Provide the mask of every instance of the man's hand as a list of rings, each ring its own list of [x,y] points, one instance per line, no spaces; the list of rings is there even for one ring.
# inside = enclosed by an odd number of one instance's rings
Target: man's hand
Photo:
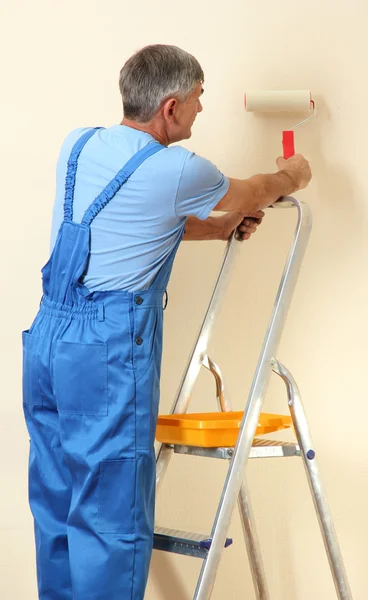
[[[227,241],[234,230],[237,228],[243,240],[246,240],[250,238],[252,234],[256,232],[257,228],[262,222],[265,213],[262,211],[257,211],[245,217],[240,213],[228,213],[216,219],[221,222],[221,227],[222,233],[220,239]]]
[[[282,158],[284,157],[280,157],[276,160],[279,171],[282,171],[288,174],[294,183],[296,188],[300,190],[307,186],[311,179],[312,175],[309,163],[302,155],[297,154],[287,159]]]

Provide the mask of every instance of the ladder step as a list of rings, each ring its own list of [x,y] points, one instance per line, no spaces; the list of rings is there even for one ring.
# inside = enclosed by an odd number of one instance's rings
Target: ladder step
[[[300,456],[300,449],[297,443],[283,442],[255,438],[250,453],[249,458],[268,458],[287,457]],[[212,448],[197,446],[175,445],[169,445],[173,448],[175,453],[205,457],[224,459],[230,460],[234,453],[234,447],[212,447]]]
[[[192,533],[167,528],[157,527],[154,534],[154,542],[153,549],[205,559],[211,546],[212,540],[210,536],[202,534]],[[232,538],[227,538],[225,544],[225,549],[233,543]]]

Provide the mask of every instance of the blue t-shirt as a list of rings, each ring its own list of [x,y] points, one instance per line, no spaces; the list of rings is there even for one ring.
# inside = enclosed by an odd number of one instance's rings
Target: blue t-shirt
[[[211,162],[179,146],[171,146],[148,158],[135,172],[110,202],[97,216],[91,225],[90,261],[83,282],[91,291],[122,290],[134,291],[147,289],[182,234],[187,216],[192,215],[204,220],[227,192],[230,182]],[[153,140],[152,135],[126,126],[116,125],[109,128],[98,130],[87,143],[79,158],[76,180],[73,217],[74,221],[81,222],[85,211],[102,190],[133,155]],[[61,149],[57,167],[56,196],[54,205],[51,244],[53,249],[59,228],[62,222],[67,164],[73,145],[87,129],[78,129],[69,134]]]

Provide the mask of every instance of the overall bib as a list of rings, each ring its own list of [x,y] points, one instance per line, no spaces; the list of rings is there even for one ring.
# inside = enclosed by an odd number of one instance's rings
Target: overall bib
[[[153,542],[155,484],[155,467],[154,442],[159,399],[159,387],[162,349],[163,299],[179,242],[147,291],[135,293],[120,291],[91,292],[79,282],[88,266],[91,223],[143,161],[162,149],[160,144],[151,142],[134,156],[91,204],[80,223],[73,222],[73,200],[78,158],[84,146],[97,129],[92,129],[83,135],[73,147],[67,169],[63,223],[49,261],[43,269],[43,296],[38,314],[29,331],[23,333],[23,400],[26,421],[31,440],[29,471],[29,498],[35,524],[38,587],[40,600],[141,600],[144,596]]]

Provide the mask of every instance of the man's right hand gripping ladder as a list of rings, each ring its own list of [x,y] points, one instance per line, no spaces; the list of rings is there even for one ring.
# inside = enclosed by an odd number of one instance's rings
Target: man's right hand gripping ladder
[[[158,417],[157,438],[161,443],[157,456],[157,490],[161,483],[173,452],[229,460],[229,467],[211,534],[203,535],[156,527],[154,541],[155,549],[202,558],[203,563],[193,600],[210,600],[222,551],[233,541],[226,537],[234,507],[238,503],[244,536],[249,558],[257,600],[270,600],[253,516],[244,476],[248,458],[300,456],[303,460],[337,594],[338,600],[353,600],[332,519],[319,473],[315,452],[297,384],[289,370],[276,359],[278,347],[312,226],[311,211],[307,205],[289,196],[277,202],[273,207],[282,208],[295,207],[298,217],[294,237],[286,262],[244,413],[233,412],[225,392],[221,371],[207,354],[209,341],[240,242],[235,233],[228,243],[224,259],[207,311],[170,415]],[[221,413],[187,414],[193,388],[202,366],[210,370],[216,379],[217,397]],[[261,413],[268,383],[273,371],[285,382],[291,417]],[[286,428],[293,425],[297,439],[296,443],[274,441],[254,436]]]

